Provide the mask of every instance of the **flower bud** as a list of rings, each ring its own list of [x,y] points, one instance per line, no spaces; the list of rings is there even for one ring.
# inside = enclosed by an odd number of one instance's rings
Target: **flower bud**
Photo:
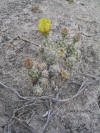
[[[27,58],[23,61],[25,62],[25,66],[29,69],[30,68],[32,68],[33,63],[31,58]]]

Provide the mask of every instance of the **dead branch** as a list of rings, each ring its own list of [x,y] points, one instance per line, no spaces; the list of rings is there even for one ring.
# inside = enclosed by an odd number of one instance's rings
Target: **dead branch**
[[[74,99],[75,98],[81,94],[86,88],[87,87],[95,83],[100,80],[100,77],[95,78],[97,79],[90,81],[92,82],[83,82],[79,89],[80,90],[76,93],[78,94],[76,94],[70,98],[66,99],[61,99],[53,98],[49,96],[33,97],[24,97],[20,95],[20,94],[17,92],[18,91],[13,88],[8,87],[2,83],[0,81],[0,85],[3,87],[8,89],[12,91],[21,99],[30,101],[31,100],[50,100],[54,102],[67,102]]]
[[[0,87],[2,87],[7,89],[11,91],[17,95],[18,97],[19,98],[24,100],[28,100],[28,98],[26,97],[21,96],[16,89],[12,88],[11,88],[7,86],[1,82],[0,83]]]
[[[17,37],[13,38],[12,42],[11,40],[12,44],[15,40],[21,40],[27,43],[32,44],[33,44],[33,43],[27,39],[23,37],[21,37],[18,35]],[[34,44],[34,45],[38,47],[41,47],[37,44]]]
[[[46,130],[49,123],[50,119],[52,116],[51,110],[49,110],[48,113],[47,121],[46,122],[41,133],[45,133]]]

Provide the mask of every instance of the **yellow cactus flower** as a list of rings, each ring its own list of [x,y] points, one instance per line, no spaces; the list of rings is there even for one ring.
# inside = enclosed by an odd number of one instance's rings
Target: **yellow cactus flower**
[[[49,31],[51,27],[51,20],[47,18],[41,18],[38,23],[38,28],[40,32],[45,33],[49,32]]]
[[[65,70],[61,70],[61,73],[60,71],[62,78],[67,78],[68,76],[67,72]]]
[[[64,54],[64,50],[62,49],[61,48],[59,52],[60,56],[63,56]]]

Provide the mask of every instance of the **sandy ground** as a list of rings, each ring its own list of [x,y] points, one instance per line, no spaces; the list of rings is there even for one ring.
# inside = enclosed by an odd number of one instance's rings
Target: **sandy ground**
[[[52,29],[50,32],[49,37],[52,41],[56,41],[59,37],[59,32],[62,27],[67,27],[69,31],[70,39],[76,33],[80,33],[81,38],[77,46],[81,51],[82,55],[81,61],[78,68],[73,69],[73,76],[77,81],[81,80],[79,74],[80,73],[89,73],[93,75],[100,76],[100,0],[75,0],[74,3],[69,4],[66,0],[0,0],[0,81],[6,85],[15,88],[22,96],[28,96],[32,95],[32,84],[28,78],[27,70],[24,65],[24,60],[26,57],[30,57],[34,59],[37,57],[37,51],[38,49],[35,44],[41,45],[43,39],[41,35],[38,31],[37,26],[39,18],[44,17],[50,18],[52,21]],[[79,96],[79,97],[67,104],[63,106],[59,112],[54,115],[47,128],[46,133],[100,133],[100,86],[98,82],[86,88],[88,89]],[[23,105],[23,103],[18,102],[18,98],[11,90],[7,89],[0,85],[0,133],[42,133],[43,127],[46,121],[47,120],[42,118],[42,115],[47,111],[42,104],[34,107],[30,107],[29,112],[25,109],[19,112],[21,120],[15,119],[12,126],[9,125],[14,109],[19,107]],[[73,87],[70,86],[68,90],[63,90],[62,94],[65,94],[66,97],[69,97],[77,92],[78,85]],[[35,12],[31,10],[33,5],[38,6],[38,10]],[[27,120],[30,119],[31,114],[33,114],[33,117],[27,126]],[[92,78],[87,78],[83,76],[82,80],[92,80]],[[11,128],[11,132],[8,131],[9,127]],[[9,48],[10,44],[12,46]],[[20,115],[24,113],[24,115]]]

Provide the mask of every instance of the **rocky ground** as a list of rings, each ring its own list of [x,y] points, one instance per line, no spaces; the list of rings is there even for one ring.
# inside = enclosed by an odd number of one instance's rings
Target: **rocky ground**
[[[100,75],[100,0],[74,0],[73,4],[65,0],[0,0],[0,133],[43,133],[44,125],[46,128],[45,133],[100,133],[100,83],[95,81],[97,80],[99,81]],[[36,60],[38,56],[38,49],[39,49],[37,45],[41,46],[43,42],[43,38],[37,27],[38,21],[41,17],[46,17],[52,20],[52,25],[49,37],[51,41],[55,42],[59,39],[60,35],[60,30],[65,27],[69,28],[68,29],[68,36],[69,42],[76,33],[80,33],[80,41],[76,45],[77,49],[81,50],[81,56],[80,60],[73,69],[70,73],[70,83],[68,79],[64,83],[64,87],[58,92],[60,93],[58,98],[62,99],[64,98],[68,98],[76,94],[77,94],[82,83],[87,83],[85,87],[86,89],[79,95],[69,102],[61,103],[52,101],[52,99],[33,101],[23,100],[19,99],[17,93],[24,97],[33,96],[33,85],[28,75],[27,70],[24,64],[25,57],[29,57]],[[55,113],[49,118],[49,124],[46,117],[43,116],[47,112],[50,108],[54,109]],[[48,96],[49,94],[56,97],[56,92],[49,88],[42,96]],[[3,82],[6,86],[2,85]],[[11,88],[15,88],[12,91]],[[13,91],[17,89],[17,92]],[[60,108],[57,110],[58,106]],[[45,123],[48,125],[46,127]],[[17,111],[15,110],[20,109]]]

